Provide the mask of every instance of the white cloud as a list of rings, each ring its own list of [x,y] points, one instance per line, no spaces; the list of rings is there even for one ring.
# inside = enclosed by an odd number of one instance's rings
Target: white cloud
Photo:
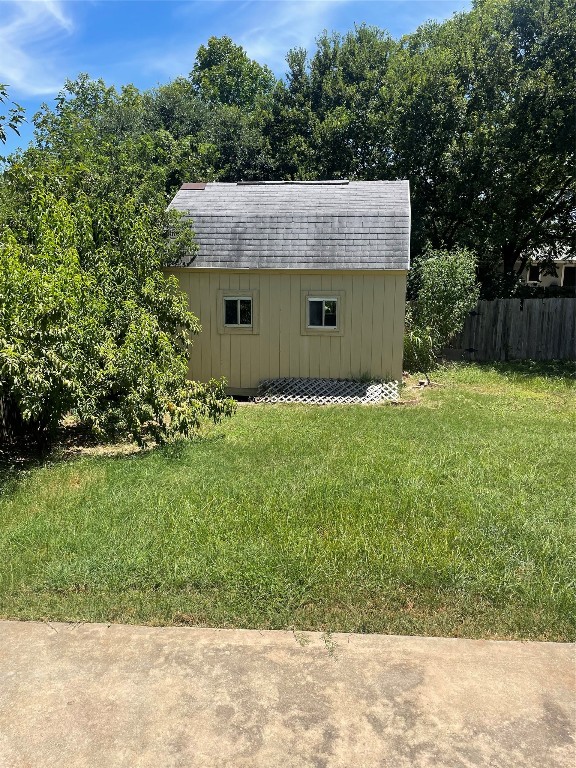
[[[176,5],[174,13],[180,23],[189,49],[194,49],[211,35],[229,35],[235,43],[243,46],[250,57],[269,66],[278,74],[285,72],[285,58],[289,49],[296,47],[313,48],[316,39],[323,29],[333,29],[336,12],[344,6],[354,4],[355,0],[198,0]],[[181,57],[172,53],[165,54],[160,52],[150,61],[158,71],[173,73],[179,59],[182,67]],[[173,47],[182,50],[184,43],[176,38],[172,41]],[[188,26],[192,19],[193,27]]]
[[[73,22],[64,10],[63,3],[59,0],[0,0],[0,81],[8,84],[11,88],[11,92],[27,95],[39,95],[53,93],[61,87],[63,78],[59,71],[56,45],[73,31]]]
[[[295,47],[310,49],[318,35],[325,29],[330,29],[332,13],[337,7],[346,4],[350,0],[278,0],[274,2],[266,2],[266,13],[262,13],[264,5],[260,2],[252,4],[259,7],[259,21],[251,26],[239,36],[238,41],[246,50],[250,57],[268,64],[274,70],[281,68],[288,50]],[[251,3],[246,3],[245,8],[249,11]]]

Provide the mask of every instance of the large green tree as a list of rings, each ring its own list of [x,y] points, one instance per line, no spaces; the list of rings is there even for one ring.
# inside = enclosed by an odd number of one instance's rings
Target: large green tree
[[[240,107],[247,110],[253,109],[259,98],[271,93],[276,79],[270,69],[249,58],[242,46],[234,44],[230,37],[224,36],[220,38],[211,37],[206,45],[201,45],[198,50],[193,68],[190,74],[191,83],[201,99],[207,103]]]
[[[471,12],[457,15],[442,24],[430,23],[404,39],[384,84],[392,118],[383,115],[383,123],[390,132],[394,174],[409,178],[413,189],[415,256],[428,244],[435,248],[461,245],[473,248],[480,256],[479,267],[486,293],[509,290],[532,255],[553,255],[564,248],[575,246],[576,188],[574,174],[576,159],[576,78],[576,20],[572,0],[478,0]]]
[[[396,42],[380,30],[361,26],[344,36],[322,34],[311,58],[302,49],[289,52],[287,79],[277,85],[267,127],[276,177],[389,179],[406,178],[411,182],[413,210],[412,256],[417,259],[428,248],[468,247],[479,254],[478,269],[486,296],[511,292],[530,258],[551,259],[576,247],[576,188],[573,169],[576,165],[576,17],[572,0],[477,0],[470,12],[457,14],[443,23],[430,22]]]
[[[141,96],[132,88],[119,93],[83,78],[63,93],[54,111],[46,109],[37,117],[37,146],[12,159],[0,182],[0,407],[4,431],[46,437],[69,410],[104,435],[130,434],[139,441],[149,435],[160,442],[176,434],[192,435],[202,418],[216,419],[233,411],[220,382],[197,384],[187,381],[187,349],[199,326],[175,280],[161,271],[175,260],[194,254],[193,231],[166,208],[175,149],[173,136],[161,129],[147,134],[129,118],[141,112]]]
[[[362,25],[343,36],[325,33],[318,38],[316,52],[309,58],[305,49],[294,49],[288,53],[286,82],[280,81],[275,89],[271,115],[267,128],[275,156],[277,176],[300,178],[330,178],[353,177],[370,179],[382,178],[382,170],[378,165],[388,153],[389,137],[382,129],[382,100],[380,90],[386,76],[390,59],[397,45],[388,34],[376,28]]]
[[[223,181],[270,178],[273,174],[273,166],[269,146],[263,128],[276,80],[270,69],[251,59],[242,47],[233,43],[229,36],[219,38],[211,37],[207,44],[199,47],[190,77],[190,81],[195,95],[209,110],[209,115],[200,132],[203,144],[211,149],[214,172],[213,177]]]

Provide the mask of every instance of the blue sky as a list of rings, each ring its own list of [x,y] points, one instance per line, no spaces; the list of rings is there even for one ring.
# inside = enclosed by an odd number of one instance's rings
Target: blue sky
[[[250,56],[267,65],[280,77],[284,72],[284,56],[290,48],[297,46],[313,49],[315,39],[323,30],[344,32],[363,22],[385,28],[396,38],[411,31],[428,19],[443,19],[471,7],[471,0],[187,0],[10,0],[0,0],[0,82],[9,84],[10,97],[25,107],[29,119],[43,102],[51,102],[67,79],[84,71],[117,87],[130,82],[143,90],[190,72],[198,46],[212,36],[229,35],[235,42],[244,46]],[[10,136],[8,144],[0,151],[4,154],[28,142],[33,128],[27,124],[21,131],[23,137]]]

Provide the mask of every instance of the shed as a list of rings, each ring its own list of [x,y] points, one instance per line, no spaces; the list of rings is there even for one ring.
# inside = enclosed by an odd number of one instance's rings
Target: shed
[[[192,220],[199,249],[194,262],[170,268],[188,297],[191,310],[199,317],[203,331],[194,341],[190,359],[190,377],[199,380],[225,376],[232,394],[252,394],[262,380],[278,378],[376,379],[388,381],[401,379],[406,281],[409,259],[410,215],[409,185],[407,181],[341,181],[205,183],[184,184],[169,205]]]

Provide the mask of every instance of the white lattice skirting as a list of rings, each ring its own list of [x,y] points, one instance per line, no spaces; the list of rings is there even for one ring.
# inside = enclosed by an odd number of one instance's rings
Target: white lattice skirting
[[[266,403],[296,403],[319,404],[363,404],[378,403],[384,401],[396,401],[398,397],[398,382],[361,382],[349,380],[321,379],[317,378],[282,378],[263,381],[260,384],[256,401]]]

